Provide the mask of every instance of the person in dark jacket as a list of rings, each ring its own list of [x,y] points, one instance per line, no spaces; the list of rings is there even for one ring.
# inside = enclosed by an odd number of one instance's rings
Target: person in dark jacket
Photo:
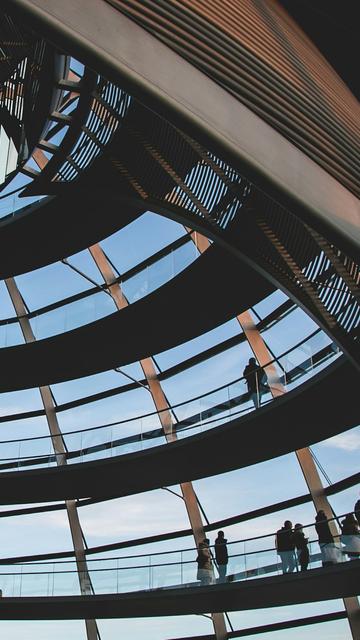
[[[219,578],[218,582],[222,583],[226,581],[226,576],[228,560],[227,541],[224,537],[224,531],[219,531],[217,537],[215,541],[215,556],[218,567],[219,574]]]
[[[301,571],[306,571],[308,567],[309,559],[308,538],[305,537],[303,530],[303,525],[299,523],[295,524],[293,538],[296,550],[297,550],[297,556]]]
[[[208,540],[205,539],[199,543],[198,551],[198,555],[196,559],[198,567],[197,574],[197,579],[200,580],[201,585],[209,585],[214,583],[214,576],[213,569],[212,560],[210,552]]]
[[[283,574],[293,572],[296,566],[294,553],[295,547],[292,525],[291,521],[285,521],[283,527],[276,532],[276,546],[279,557],[280,555],[282,566],[282,570]]]
[[[254,404],[255,408],[259,408],[261,404],[261,397],[266,388],[266,375],[264,369],[257,365],[256,361],[254,357],[250,358],[243,372],[243,375],[246,381],[250,398],[251,398]]]
[[[328,521],[327,520],[325,512],[323,510],[319,510],[315,518],[315,528],[318,535],[318,539],[319,543],[327,544],[329,543],[333,543],[334,541],[333,535],[331,533]]]
[[[315,528],[318,535],[318,540],[322,556],[322,563],[324,567],[335,564],[337,562],[336,557],[336,549],[333,536],[330,530],[329,524],[325,513],[323,510],[319,510],[315,518]]]
[[[344,550],[348,556],[350,560],[354,560],[360,558],[360,528],[358,524],[357,520],[353,514],[347,514],[344,520],[340,524],[342,532],[341,539],[342,543],[346,546]]]

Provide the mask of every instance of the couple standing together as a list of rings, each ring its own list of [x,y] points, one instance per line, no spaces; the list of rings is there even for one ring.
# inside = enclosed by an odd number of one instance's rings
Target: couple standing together
[[[208,539],[205,539],[199,543],[197,561],[198,568],[197,573],[197,579],[200,580],[201,585],[208,585],[216,583],[214,573],[212,558]],[[224,538],[224,532],[220,530],[214,546],[216,563],[218,568],[219,576],[218,582],[222,583],[226,581],[226,577],[228,558],[227,544],[227,539]]]

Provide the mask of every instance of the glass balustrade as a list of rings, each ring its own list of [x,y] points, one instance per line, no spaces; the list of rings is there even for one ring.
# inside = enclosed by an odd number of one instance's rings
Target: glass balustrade
[[[37,196],[21,197],[21,193],[24,189],[24,186],[22,186],[17,189],[11,191],[0,196],[0,219],[9,216],[13,216],[19,213],[25,212],[28,207],[32,205],[41,201],[45,196],[41,197]]]
[[[197,549],[191,548],[146,555],[131,555],[119,557],[96,559],[87,558],[85,567],[80,567],[79,575],[74,560],[5,565],[0,565],[0,587],[5,597],[80,595],[79,579],[89,595],[94,594],[112,594],[173,588],[195,588],[203,584],[198,578]],[[214,547],[210,546],[211,566],[209,570],[210,584],[223,583],[230,588],[233,583],[257,578],[282,575],[282,561],[274,545],[275,534],[232,542],[227,545],[229,556],[225,579],[219,579],[219,572],[215,557]],[[336,551],[333,564],[360,560],[360,534],[349,536],[339,534],[332,546]],[[323,558],[313,525],[303,526],[304,536],[308,539],[309,559],[307,570],[323,567]],[[301,571],[296,548],[293,553],[293,574]]]
[[[101,319],[116,312],[115,303],[107,291],[101,289],[84,294],[80,299],[65,304],[61,302],[55,307],[48,311],[43,310],[29,314],[29,319],[32,330],[36,339],[39,340],[67,332]],[[120,280],[119,284],[129,304],[133,303],[150,294],[171,280],[189,266],[197,257],[193,248],[193,243],[188,240],[185,244],[173,250],[155,262],[143,268],[133,275]],[[0,347],[14,346],[25,342],[17,318],[11,318],[0,323]]]
[[[75,429],[55,437],[46,436],[0,441],[0,471],[9,471],[24,470],[36,467],[54,466],[65,458],[68,463],[81,463],[141,451],[165,443],[164,432],[156,424],[158,415],[155,411],[147,414],[117,421],[109,424],[96,426],[84,429]],[[241,378],[229,384],[192,399],[187,400],[170,408],[173,418],[173,432],[178,439],[198,434],[236,419],[255,409],[257,405],[263,406],[273,401],[270,389],[265,389],[257,399],[249,397],[245,379]],[[278,371],[279,379],[286,386],[283,391],[290,391],[316,373],[323,367],[336,359],[340,354],[326,335],[317,330],[290,350],[273,361]],[[293,363],[285,373],[283,367],[285,361]],[[53,448],[58,452],[65,451],[56,457]],[[153,418],[154,428],[150,427]]]

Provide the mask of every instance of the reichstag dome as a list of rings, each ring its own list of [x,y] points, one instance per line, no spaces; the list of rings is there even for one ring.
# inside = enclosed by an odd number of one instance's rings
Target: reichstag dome
[[[0,631],[5,640],[227,640],[253,636],[265,640],[360,640],[360,402],[360,201],[359,35],[356,0],[2,0],[0,30],[0,470],[1,484]]]

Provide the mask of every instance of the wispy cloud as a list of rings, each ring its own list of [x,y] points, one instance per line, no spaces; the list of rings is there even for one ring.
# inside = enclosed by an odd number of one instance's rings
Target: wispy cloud
[[[337,435],[327,440],[327,441],[322,444],[326,446],[350,452],[360,450],[360,430],[358,431],[345,433]]]
[[[187,522],[182,500],[162,492],[154,491],[147,494],[141,494],[94,505],[79,510],[81,522],[87,535],[111,540],[150,535],[178,528],[186,528]],[[67,526],[66,522],[59,511],[49,514],[48,520],[52,526],[62,528]]]

